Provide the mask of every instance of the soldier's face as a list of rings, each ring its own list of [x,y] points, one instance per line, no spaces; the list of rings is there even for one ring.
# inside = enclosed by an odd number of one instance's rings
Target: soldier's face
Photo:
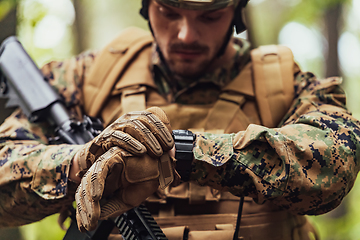
[[[151,0],[149,7],[149,17],[150,21],[156,41],[163,55],[168,66],[173,73],[185,77],[195,77],[207,71],[210,67],[223,43],[232,21],[234,12],[233,7],[229,7],[212,11],[199,11],[177,8],[162,4],[153,0]]]

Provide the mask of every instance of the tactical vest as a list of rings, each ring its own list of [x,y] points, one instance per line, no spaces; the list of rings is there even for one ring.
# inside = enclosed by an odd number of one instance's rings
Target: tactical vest
[[[152,106],[161,107],[167,114],[173,129],[190,129],[194,131],[203,131],[221,133],[234,133],[246,129],[250,123],[259,124],[272,128],[278,125],[294,100],[294,88],[293,84],[294,72],[298,70],[297,66],[294,62],[291,50],[283,46],[264,46],[251,51],[251,63],[247,64],[235,79],[221,89],[221,93],[218,99],[214,104],[202,105],[184,105],[170,102],[159,94],[150,69],[153,38],[148,32],[135,28],[131,28],[126,30],[106,47],[96,59],[93,67],[84,84],[84,109],[87,114],[94,117],[101,117],[106,125],[112,122],[126,112],[142,110]],[[169,188],[156,194],[148,199],[147,206],[153,214],[169,239],[183,239],[184,233],[188,239],[200,240],[223,239],[232,239],[237,215],[239,198],[227,193],[221,193],[208,187],[201,187],[192,183],[185,183],[177,187]],[[309,239],[309,233],[314,232],[305,217],[292,215],[286,211],[282,211],[269,202],[262,205],[256,205],[250,198],[246,198],[242,218],[239,239]]]

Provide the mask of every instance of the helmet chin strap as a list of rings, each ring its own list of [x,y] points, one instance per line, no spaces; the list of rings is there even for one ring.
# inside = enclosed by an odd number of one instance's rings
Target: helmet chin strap
[[[216,58],[220,58],[225,53],[227,46],[228,45],[233,34],[233,24],[231,24],[225,36],[223,43],[221,47],[216,55]]]
[[[144,17],[144,19],[149,20],[148,11],[149,4],[149,0],[142,0],[142,8],[140,10],[140,15]]]
[[[246,5],[248,1],[248,0],[244,1],[243,0],[243,4],[239,3],[234,12],[234,17],[231,24],[225,37],[224,42],[222,46],[219,50],[218,54],[215,56],[218,58],[222,56],[225,52],[227,46],[233,34],[234,27],[234,25],[237,33],[238,34],[246,30],[246,27],[243,21],[242,16],[242,10]]]

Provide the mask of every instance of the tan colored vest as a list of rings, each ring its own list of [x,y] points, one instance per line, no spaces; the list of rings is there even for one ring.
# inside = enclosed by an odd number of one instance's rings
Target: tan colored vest
[[[156,105],[168,110],[171,120],[172,127],[185,129],[194,128],[209,130],[219,129],[225,132],[235,132],[245,129],[249,123],[257,123],[269,127],[276,127],[291,105],[294,95],[293,81],[294,65],[293,56],[289,48],[282,46],[263,46],[251,52],[252,61],[245,68],[232,82],[223,88],[219,100],[212,106],[196,106],[170,104],[156,92],[156,86],[152,78],[150,67],[151,46],[153,39],[149,33],[137,28],[130,28],[125,31],[105,48],[97,58],[91,72],[84,85],[84,103],[86,113],[93,117],[101,115],[106,125],[116,118],[116,117],[129,111],[143,110],[147,107]],[[114,107],[111,96],[121,96],[121,106]],[[250,106],[246,102],[251,99],[254,104]],[[175,115],[184,117],[173,117]]]
[[[97,58],[90,74],[84,84],[84,107],[87,114],[96,117],[101,117],[106,126],[123,114],[130,111],[143,110],[152,106],[160,106],[167,114],[173,129],[189,129],[203,131],[223,133],[232,133],[244,130],[251,123],[263,125],[269,127],[276,127],[280,122],[290,106],[294,97],[293,76],[296,69],[291,51],[283,46],[265,46],[251,51],[252,62],[247,65],[234,80],[222,89],[219,99],[214,104],[206,105],[185,105],[170,103],[157,92],[157,88],[152,77],[150,66],[151,48],[153,39],[149,33],[136,28],[130,28],[125,31],[105,48]],[[162,197],[149,199],[150,203],[159,204],[164,207],[155,206],[158,211],[158,221],[162,227],[167,226],[169,221],[174,223],[174,206],[166,205],[167,199],[176,199],[190,203],[187,209],[193,204],[197,208],[225,201],[225,205],[216,207],[223,209],[224,213],[229,214],[228,206],[237,206],[238,198],[226,193],[221,194],[214,190],[207,187],[201,187],[191,183],[187,183],[161,193]],[[247,199],[244,208],[244,215],[269,214],[279,209],[270,203],[258,206],[251,199]],[[232,223],[236,217],[237,207],[232,207],[231,218],[227,215],[222,218],[217,213],[214,218],[218,230],[225,231],[230,222]],[[175,226],[192,220],[192,227],[197,222],[210,221],[193,217],[189,218],[182,218],[175,221],[179,224],[170,225]],[[260,231],[257,227],[254,232],[252,229],[245,239],[260,239],[254,235]],[[268,239],[272,239],[270,235],[279,236],[273,232],[275,227],[267,226],[272,231],[267,233]],[[192,239],[213,239],[203,234]],[[288,222],[288,213],[282,213],[282,221]],[[267,217],[257,218],[258,223],[262,221],[269,222]],[[224,236],[222,232],[212,233],[215,239],[227,239],[225,238],[216,238],[217,234]],[[175,235],[185,230],[181,227],[175,229]],[[195,228],[195,230],[209,230],[202,227]],[[294,232],[292,227],[288,232]],[[173,230],[167,234],[174,234]],[[264,233],[269,230],[260,230]],[[209,215],[205,218],[209,220]],[[200,235],[193,231],[195,235]]]

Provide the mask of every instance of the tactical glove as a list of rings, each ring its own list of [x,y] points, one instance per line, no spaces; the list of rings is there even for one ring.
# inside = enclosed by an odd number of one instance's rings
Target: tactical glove
[[[91,141],[85,145],[79,154],[79,166],[80,170],[77,174],[77,176],[82,177],[89,168],[98,158],[112,147],[117,146],[137,156],[144,154],[145,152],[152,157],[156,158],[161,156],[164,152],[168,151],[173,147],[174,143],[171,132],[170,124],[165,113],[159,108],[153,107],[143,111],[131,112],[124,115],[119,118],[113,123],[107,127],[104,131]]]
[[[159,175],[158,160],[146,154],[142,156],[135,156],[124,150],[118,147],[113,147],[101,156],[95,162],[85,174],[79,186],[75,195],[77,206],[76,216],[79,228],[82,231],[86,230],[90,231],[96,228],[98,220],[117,216],[141,204],[145,199],[156,191],[159,185]]]
[[[98,220],[120,215],[134,207],[139,205],[149,196],[157,190],[159,183],[163,186],[170,184],[174,176],[173,171],[172,161],[167,153],[162,153],[170,150],[173,146],[173,141],[170,126],[167,118],[164,112],[158,108],[151,108],[144,112],[132,112],[121,117],[107,128],[95,139],[84,146],[79,155],[79,163],[80,171],[77,176],[82,176],[81,182],[75,194],[75,199],[77,204],[76,215],[79,228],[82,231],[86,230],[90,231],[96,228]]]

